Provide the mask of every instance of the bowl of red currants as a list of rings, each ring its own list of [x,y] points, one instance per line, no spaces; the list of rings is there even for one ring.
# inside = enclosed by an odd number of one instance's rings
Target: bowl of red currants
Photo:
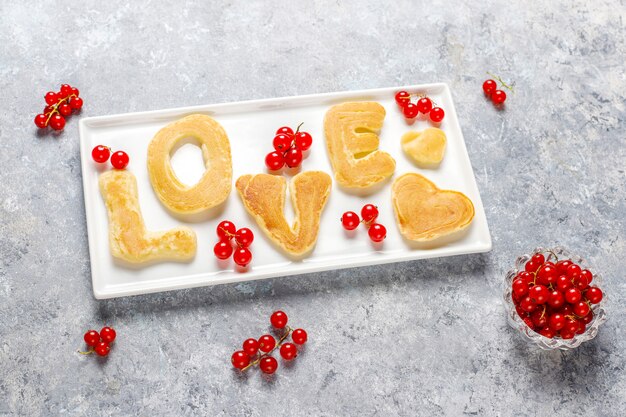
[[[515,265],[506,275],[504,287],[504,304],[509,325],[517,330],[529,341],[546,350],[558,349],[567,350],[578,347],[581,343],[593,339],[597,334],[599,326],[606,321],[606,314],[603,308],[605,298],[601,288],[602,280],[600,275],[592,272],[584,259],[561,247],[549,249],[538,247],[530,254],[523,255],[517,258]]]

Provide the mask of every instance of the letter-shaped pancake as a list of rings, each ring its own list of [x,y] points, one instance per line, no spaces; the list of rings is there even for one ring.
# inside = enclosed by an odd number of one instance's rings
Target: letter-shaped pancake
[[[202,212],[221,204],[228,196],[232,187],[232,167],[230,145],[228,138],[222,126],[208,115],[194,114],[171,123],[160,130],[154,137],[149,145],[147,163],[151,184],[160,201],[169,209],[176,213],[183,214],[190,214]],[[194,186],[188,186],[182,183],[176,176],[170,163],[170,153],[175,144],[184,138],[193,138],[199,142],[205,163],[206,170],[201,179]]]
[[[406,239],[417,242],[426,242],[463,230],[469,226],[474,216],[474,206],[470,199],[460,192],[440,189],[433,183],[420,174],[408,173],[397,178],[394,182],[392,188],[392,201],[398,225],[401,233]]]
[[[395,170],[395,161],[388,153],[378,150],[379,140],[377,134],[382,127],[385,115],[385,108],[375,102],[349,102],[333,106],[327,111],[324,122],[327,148],[331,164],[335,174],[335,179],[340,185],[350,188],[366,188],[374,185],[390,177]]]
[[[445,133],[441,129],[430,127],[421,132],[413,131],[408,132],[403,135],[401,140],[402,148],[407,155],[411,157],[420,168],[435,168],[440,164],[443,159],[447,141]]]
[[[295,220],[291,227],[287,222],[284,215],[286,188],[286,181],[285,177],[266,174],[248,175],[240,176],[236,182],[236,187],[247,210],[270,239],[287,253],[296,256],[301,256],[311,251],[316,242],[319,229],[320,218],[330,193],[332,181],[329,175],[320,171],[307,171],[294,176],[290,184],[290,194],[295,214]]]
[[[109,224],[109,240],[112,256],[133,263],[140,263],[155,260],[187,260],[193,258],[196,252],[196,234],[187,227],[179,227],[163,232],[147,232],[139,206],[136,180],[134,175],[126,170],[111,170],[101,174],[99,178],[100,190],[108,212]]]

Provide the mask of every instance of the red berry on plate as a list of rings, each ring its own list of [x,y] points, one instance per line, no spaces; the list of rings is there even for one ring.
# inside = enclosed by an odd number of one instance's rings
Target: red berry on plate
[[[267,356],[260,360],[259,367],[263,373],[268,374],[272,374],[276,371],[278,367],[278,363],[276,359],[275,358],[271,356]]]
[[[44,114],[39,114],[35,117],[34,122],[38,128],[42,129],[46,127],[47,127],[47,116]]]
[[[283,134],[289,136],[293,136],[294,132],[293,131],[290,127],[286,126],[282,126],[284,127],[280,127],[276,132],[275,135]]]
[[[57,102],[59,98],[57,93],[51,91],[45,94],[45,100],[48,105],[53,105]]]
[[[103,357],[108,355],[110,350],[110,348],[109,343],[108,343],[104,341],[97,343],[93,350],[97,353],[96,354]]]
[[[257,340],[253,338],[248,338],[250,339],[246,339],[243,343],[243,350],[249,357],[253,357],[257,353],[259,348],[259,344]]]
[[[573,279],[574,277],[575,276],[580,274],[581,273],[581,269],[578,265],[574,264],[570,264],[572,265],[569,265],[566,271],[566,274],[568,278]]]
[[[270,316],[270,321],[273,327],[281,329],[285,327],[287,324],[288,320],[288,316],[282,311],[276,311]]]
[[[580,301],[574,305],[573,310],[574,314],[575,314],[579,317],[585,317],[591,310],[589,306],[586,302],[582,301]]]
[[[344,229],[349,230],[354,230],[360,224],[360,220],[357,214],[351,211],[350,211],[343,213],[341,220]]]
[[[60,114],[64,116],[68,116],[71,115],[72,111],[72,109],[69,105],[64,103],[65,104],[61,104],[58,108]]]
[[[299,149],[295,148],[291,148],[285,155],[284,159],[287,166],[291,168],[298,167],[301,163],[303,158],[302,151]]]
[[[603,293],[601,289],[597,287],[589,287],[585,292],[585,297],[593,304],[597,304],[601,302],[603,297]]]
[[[537,253],[533,255],[531,259],[537,264],[542,265],[545,263],[545,259],[544,255],[540,253]]]
[[[306,151],[311,147],[312,143],[312,136],[307,132],[298,132],[295,136],[295,146],[302,151]]]
[[[399,91],[401,92],[396,93],[395,98],[397,104],[401,107],[403,107],[410,102],[410,95],[408,92],[404,91]]]
[[[249,365],[250,361],[250,359],[246,352],[242,351],[237,351],[233,353],[231,357],[231,361],[234,367],[241,370],[242,369]]]
[[[553,307],[553,308],[557,309],[563,306],[565,302],[565,298],[561,292],[557,290],[553,290],[550,294],[550,295],[547,302],[549,306]]]
[[[66,122],[64,117],[58,114],[55,114],[50,118],[49,123],[50,127],[55,130],[59,131],[63,129],[65,125]]]
[[[293,139],[293,137],[285,134],[279,134],[274,137],[273,142],[274,150],[285,153],[291,146]]]
[[[223,241],[227,241],[231,239],[235,235],[236,231],[236,227],[231,221],[225,220],[218,224],[216,231],[218,238]]]
[[[417,108],[419,112],[425,114],[430,113],[433,107],[432,101],[428,98],[427,97],[423,97],[417,101]]]
[[[85,343],[89,346],[94,347],[100,342],[100,336],[98,332],[94,330],[88,330],[84,335],[84,339]]]
[[[266,155],[265,162],[267,168],[271,171],[276,171],[282,168],[285,162],[282,152],[278,152],[274,151]]]
[[[569,288],[573,286],[573,284],[571,280],[565,275],[560,275],[556,280],[556,286],[559,291],[564,292]]]
[[[559,313],[555,313],[550,316],[549,321],[549,325],[553,330],[557,331],[561,329],[565,326],[565,317],[563,314]]]
[[[72,87],[68,84],[62,84],[60,88],[60,97],[63,98],[64,98],[72,94]]]
[[[107,147],[102,145],[98,145],[92,149],[92,158],[95,162],[100,163],[102,163],[107,162],[110,156],[110,149]]]
[[[259,343],[259,348],[262,352],[266,353],[270,351],[276,346],[276,342],[274,337],[268,334],[261,336],[258,341]]]
[[[548,326],[547,326],[543,328],[538,332],[543,336],[549,338],[555,338],[553,337],[557,334],[556,333],[553,329]]]
[[[308,340],[308,336],[306,331],[302,329],[295,329],[292,333],[292,338],[293,342],[299,345],[305,344]]]
[[[530,288],[529,292],[529,296],[534,300],[536,304],[545,304],[548,300],[550,296],[550,292],[546,286],[539,284]]]
[[[520,308],[526,312],[532,312],[537,308],[537,304],[536,303],[530,296],[525,296],[520,302]]]
[[[403,115],[408,119],[412,119],[418,116],[418,109],[417,105],[414,104],[409,102],[402,109]]]
[[[373,223],[370,227],[368,231],[368,234],[370,238],[373,242],[382,242],[386,237],[386,228],[381,224],[377,223]]]
[[[83,105],[83,101],[82,98],[78,97],[77,97],[70,99],[70,106],[73,110],[77,110],[81,109]]]
[[[294,359],[297,355],[297,348],[295,344],[291,343],[285,343],[281,345],[280,350],[280,354],[284,360],[290,360]]]
[[[115,169],[123,169],[128,165],[129,161],[129,156],[123,151],[117,151],[111,155],[110,161],[112,165]]]
[[[497,88],[497,84],[494,80],[490,79],[489,79],[484,82],[482,87],[485,94],[490,97],[492,94]]]
[[[445,113],[443,109],[439,107],[435,107],[430,111],[429,116],[431,121],[435,123],[439,123],[440,122],[444,119]]]
[[[564,297],[565,295],[565,300],[570,304],[575,304],[579,302],[582,298],[582,293],[576,288],[571,287],[573,288],[568,288],[565,292]]]
[[[361,216],[364,222],[369,223],[375,221],[379,214],[377,207],[371,204],[368,204],[364,205],[361,211]]]
[[[235,240],[238,245],[245,248],[250,246],[254,240],[254,236],[252,231],[248,228],[242,228],[238,230],[237,230],[235,234]]]
[[[231,256],[233,252],[233,248],[230,242],[221,240],[214,247],[214,253],[217,258],[223,260],[227,259]]]
[[[514,280],[512,284],[512,288],[513,294],[514,294],[518,297],[522,297],[526,296],[529,290],[528,282],[525,278],[519,277]]]
[[[111,343],[114,341],[116,337],[116,333],[114,329],[108,326],[106,326],[101,329],[100,333],[100,337],[104,342]]]
[[[233,257],[234,262],[238,265],[242,267],[246,267],[251,261],[252,259],[252,255],[250,251],[246,248],[240,248],[236,250],[235,251]]]
[[[506,99],[506,93],[502,90],[496,90],[492,93],[491,98],[494,104],[498,105],[504,103]]]

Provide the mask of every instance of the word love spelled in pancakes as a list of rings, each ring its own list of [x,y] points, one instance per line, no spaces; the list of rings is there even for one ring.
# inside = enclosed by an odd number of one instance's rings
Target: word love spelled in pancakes
[[[267,174],[247,175],[241,176],[236,183],[236,187],[247,211],[255,219],[259,226],[273,242],[286,252],[294,256],[301,256],[311,251],[315,244],[319,230],[320,218],[331,191],[332,181],[329,175],[320,171],[307,171],[294,176],[290,184],[290,193],[295,215],[294,223],[291,227],[285,219],[284,212],[287,182],[284,177]]]

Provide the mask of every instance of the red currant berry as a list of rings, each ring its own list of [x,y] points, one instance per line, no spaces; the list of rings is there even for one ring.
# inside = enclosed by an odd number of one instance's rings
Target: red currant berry
[[[419,112],[425,114],[430,113],[433,107],[432,101],[427,97],[423,97],[417,101],[417,108]]]
[[[364,205],[361,211],[361,216],[364,222],[369,223],[375,221],[379,214],[377,207],[371,204],[368,204]]]
[[[484,82],[482,87],[485,94],[490,97],[492,94],[497,88],[497,84],[494,80],[490,79],[489,79]]]
[[[565,316],[570,315],[572,314],[572,310],[570,305],[569,304],[565,304],[560,310],[559,312]]]
[[[260,360],[259,367],[263,373],[268,374],[272,374],[276,371],[278,367],[278,363],[276,359],[271,356],[267,356]]]
[[[418,116],[418,109],[417,105],[414,104],[409,102],[410,103],[405,104],[403,108],[402,109],[403,115],[408,119],[412,119]]]
[[[584,324],[587,325],[593,320],[594,315],[592,310],[591,309],[590,313],[585,316],[582,317],[580,321]]]
[[[567,277],[571,279],[573,279],[575,275],[579,275],[581,273],[581,269],[578,265],[574,264],[572,264],[567,268],[566,273]]]
[[[350,211],[343,213],[341,220],[344,229],[349,230],[354,230],[360,224],[360,220],[357,214],[351,211]]]
[[[528,314],[530,314],[523,310],[520,304],[521,303],[516,303],[516,304],[515,308],[518,315],[523,318],[524,317],[528,316]]]
[[[514,294],[518,297],[522,297],[526,296],[529,290],[528,281],[523,278],[519,277],[514,280],[512,284],[512,288],[513,294]]]
[[[544,255],[540,253],[537,253],[533,255],[531,259],[537,264],[542,265],[545,263],[545,259]]]
[[[435,123],[439,123],[444,119],[445,113],[443,109],[439,107],[435,107],[430,111],[429,116],[431,121]]]
[[[65,98],[70,95],[72,94],[72,87],[68,84],[62,84],[60,88],[60,96],[61,98]]]
[[[252,243],[254,239],[254,236],[252,231],[248,228],[242,228],[238,230],[237,230],[235,234],[235,240],[238,245],[245,248],[249,247]]]
[[[538,332],[543,336],[549,338],[555,338],[553,337],[557,334],[556,333],[553,329],[548,326],[547,326],[543,328]]]
[[[550,316],[549,321],[549,327],[556,331],[561,330],[565,325],[565,317],[563,314],[559,313],[555,313]]]
[[[236,227],[231,221],[225,220],[218,224],[216,231],[218,238],[223,241],[227,241],[231,239],[235,235],[236,231]]]
[[[564,327],[562,328],[561,333],[565,332],[566,333],[570,333],[574,334],[578,329],[579,328],[579,324],[577,320],[572,318],[567,317],[569,318],[566,318]]]
[[[46,127],[47,127],[47,116],[44,114],[39,114],[35,117],[34,122],[38,128],[42,129]]]
[[[577,329],[576,334],[581,334],[585,333],[586,329],[586,324],[581,320],[578,321],[579,326],[578,331]]]
[[[223,260],[227,259],[231,256],[233,252],[233,248],[230,242],[228,241],[219,241],[214,247],[214,253],[217,258],[221,260]]]
[[[64,117],[58,114],[55,114],[50,118],[49,123],[50,127],[55,130],[59,131],[63,129],[65,125],[66,121]]]
[[[283,134],[289,136],[293,136],[294,132],[293,131],[290,127],[286,126],[282,126],[284,127],[280,127],[276,132],[275,135],[278,135]]]
[[[546,286],[538,284],[529,289],[529,296],[538,304],[545,304],[548,300],[550,296],[550,292]]]
[[[92,149],[92,158],[95,162],[100,163],[102,163],[107,162],[110,156],[110,149],[107,147],[102,145],[98,145]]]
[[[83,105],[83,101],[82,98],[78,97],[76,97],[71,99],[69,104],[72,109],[76,111],[81,109]]]
[[[548,305],[556,309],[562,307],[565,302],[565,298],[561,292],[557,290],[553,290],[550,294],[550,296],[547,301]]]
[[[536,303],[530,296],[526,296],[520,301],[520,305],[521,309],[527,312],[532,312],[537,308],[537,304]]]
[[[535,330],[535,326],[533,320],[529,317],[524,317],[523,320],[524,322],[530,329]]]
[[[265,162],[265,163],[267,167],[270,171],[276,171],[280,169],[284,166],[284,158],[282,154],[282,153],[274,151],[266,155]]]
[[[94,347],[100,342],[100,336],[98,332],[94,330],[88,330],[84,335],[84,339],[85,343],[89,346]]]
[[[231,361],[234,367],[241,370],[242,369],[249,365],[250,361],[250,358],[246,352],[242,351],[237,351],[232,354]]]
[[[71,95],[74,95],[78,97],[79,95],[79,90],[77,88],[73,87],[72,86],[72,91]]]
[[[310,134],[306,132],[300,132],[295,135],[295,146],[303,152],[306,151],[311,147],[312,143],[312,138]]]
[[[567,340],[571,339],[575,336],[575,332],[568,332],[564,330],[563,329],[560,333],[561,338]]]
[[[535,273],[537,270],[541,265],[542,264],[535,263],[532,259],[526,263],[525,266],[525,271],[531,273]]]
[[[115,169],[123,169],[127,166],[129,162],[129,158],[127,154],[123,151],[117,151],[111,155],[110,161],[112,165]]]
[[[258,341],[253,338],[249,338],[243,342],[243,350],[249,357],[253,357],[257,353],[259,348],[259,344]]]
[[[275,150],[281,152],[286,152],[291,146],[293,138],[292,137],[285,134],[279,134],[274,137],[273,141],[273,145]]]
[[[567,268],[572,264],[571,260],[560,260],[562,261],[558,261],[556,264],[557,269],[560,275],[565,275],[567,271]]]
[[[368,231],[368,234],[370,238],[373,242],[382,242],[386,237],[386,228],[381,224],[377,223],[373,223],[370,227]]]
[[[236,264],[242,267],[246,267],[251,261],[252,259],[252,255],[250,251],[246,248],[239,248],[234,252],[233,259]]]
[[[545,311],[537,310],[531,314],[531,318],[536,329],[540,329],[544,327],[548,324],[548,319]]]
[[[59,98],[57,93],[51,91],[45,94],[45,100],[48,105],[53,105],[57,102]]]
[[[562,275],[557,278],[556,282],[556,286],[559,291],[564,292],[569,288],[573,286],[573,285],[570,279],[565,275]]]
[[[496,90],[492,93],[491,98],[494,104],[498,105],[504,103],[506,99],[506,93],[502,90]]]
[[[603,297],[603,293],[601,289],[597,287],[589,287],[585,292],[585,297],[593,304],[597,304],[601,302]]]
[[[574,314],[575,314],[579,317],[583,317],[587,315],[591,310],[589,306],[586,302],[582,301],[580,301],[574,305],[573,310]]]
[[[540,283],[544,285],[549,285],[557,279],[558,274],[557,269],[552,265],[546,264],[539,269],[537,276]]]
[[[100,337],[104,342],[111,343],[116,339],[116,331],[112,328],[108,326],[101,328],[100,335]]]
[[[589,287],[590,282],[588,280],[588,275],[583,275],[581,271],[581,274],[575,275],[572,280],[573,283],[575,287],[582,291]]]
[[[71,114],[72,110],[72,109],[69,105],[64,103],[58,107],[59,113],[64,116],[68,116]]]
[[[396,93],[395,98],[397,104],[401,107],[403,107],[410,102],[410,95],[408,92],[404,91],[399,91],[401,92]]]
[[[276,342],[274,337],[268,334],[261,336],[258,341],[259,343],[259,348],[262,352],[266,353],[270,351],[276,346]]]
[[[288,316],[282,311],[276,311],[270,316],[270,321],[273,327],[281,329],[285,327],[287,324],[288,320]]]
[[[295,148],[291,148],[286,154],[284,158],[285,162],[288,167],[293,168],[299,166],[301,163],[303,158],[302,151],[299,149]]]
[[[297,348],[295,344],[289,343],[285,343],[281,345],[280,350],[280,354],[284,360],[290,360],[294,359],[297,355]]]
[[[98,356],[102,356],[103,357],[108,355],[110,350],[110,348],[109,343],[108,343],[104,341],[97,343],[97,344],[94,348],[94,350]]]
[[[571,287],[573,288],[568,288],[565,292],[564,297],[565,295],[565,300],[570,304],[575,304],[579,302],[582,298],[582,295],[579,289]]]
[[[305,344],[308,340],[308,336],[306,331],[302,329],[295,329],[292,333],[292,338],[293,342],[299,345]]]

